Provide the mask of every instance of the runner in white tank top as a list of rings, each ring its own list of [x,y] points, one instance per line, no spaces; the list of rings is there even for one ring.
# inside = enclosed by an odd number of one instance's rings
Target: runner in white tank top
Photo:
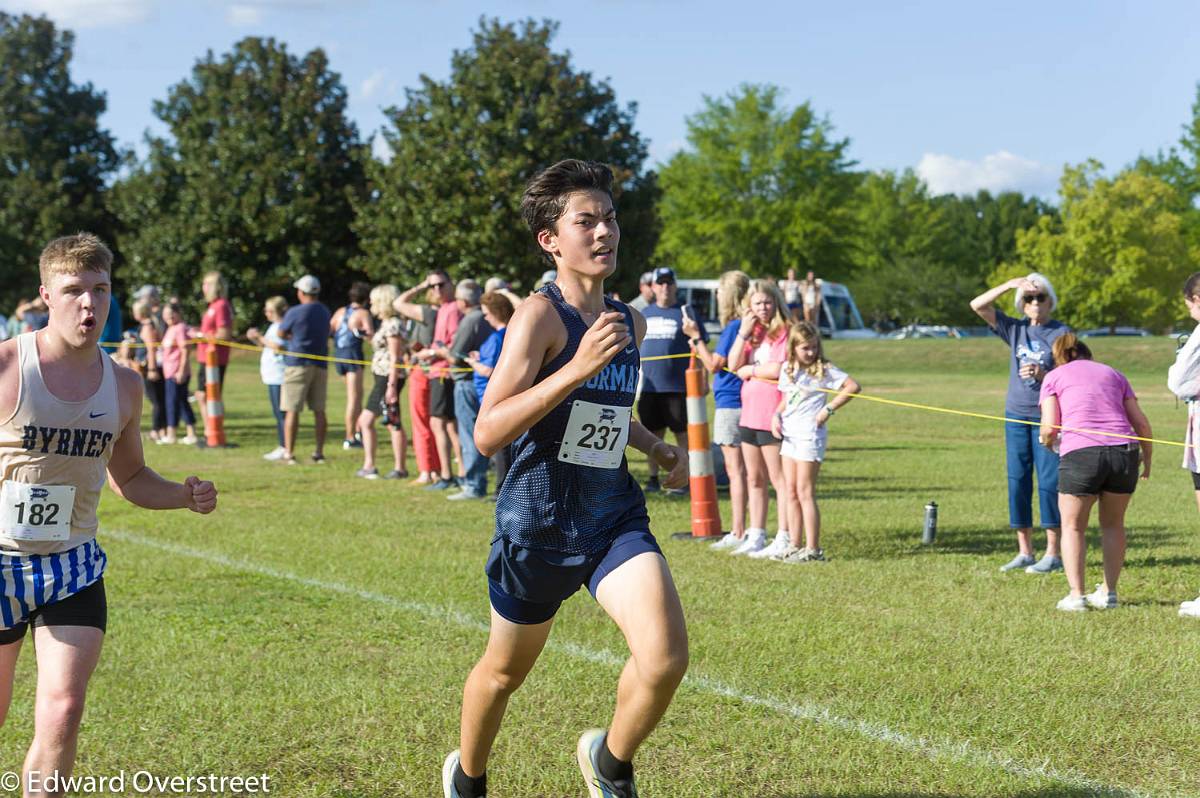
[[[106,478],[115,492],[133,504],[150,509],[187,508],[199,513],[211,512],[217,503],[214,485],[191,476],[183,483],[166,481],[145,465],[140,434],[143,383],[137,373],[115,364],[97,345],[110,305],[112,254],[98,238],[87,233],[53,240],[42,253],[40,294],[50,308],[48,327],[0,344],[0,722],[7,713],[18,655],[27,629],[32,625],[38,666],[38,680],[34,738],[23,767],[25,795],[43,795],[42,784],[54,774],[64,778],[71,773],[88,680],[99,658],[107,617],[103,576],[108,559],[97,542],[97,504]]]

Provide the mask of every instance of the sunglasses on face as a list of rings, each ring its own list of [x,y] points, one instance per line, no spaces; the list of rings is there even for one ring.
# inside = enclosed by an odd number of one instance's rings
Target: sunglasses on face
[[[444,282],[436,282],[428,284],[430,288],[439,288],[448,285],[448,283]]]
[[[1031,302],[1035,301],[1041,304],[1046,302],[1048,298],[1045,293],[1040,293],[1036,294],[1027,294],[1024,298],[1026,302]]]

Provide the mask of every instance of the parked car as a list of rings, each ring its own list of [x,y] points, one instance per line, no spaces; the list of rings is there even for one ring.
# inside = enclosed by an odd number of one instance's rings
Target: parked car
[[[1080,338],[1115,336],[1128,337],[1149,337],[1153,334],[1142,328],[1127,326],[1117,326],[1119,327],[1092,329],[1083,331],[1078,334]]]
[[[942,338],[959,339],[967,336],[957,327],[942,325],[922,325],[912,324],[888,333],[883,337],[890,340],[895,340],[921,338]]]
[[[860,313],[848,288],[844,284],[821,281],[822,308],[818,327],[824,337],[840,339],[870,339],[879,337],[878,333],[864,325]],[[678,301],[688,303],[705,318],[705,326],[711,337],[720,334],[716,293],[718,279],[678,279]]]

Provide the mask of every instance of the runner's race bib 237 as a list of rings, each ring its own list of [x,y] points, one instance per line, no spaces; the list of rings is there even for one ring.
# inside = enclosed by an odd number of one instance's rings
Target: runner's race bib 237
[[[71,521],[76,488],[69,485],[38,485],[21,483],[8,480],[0,488],[0,531],[11,539],[35,542],[64,541],[70,539]]]
[[[613,469],[620,467],[628,439],[632,407],[604,405],[577,400],[572,403],[572,408],[558,456],[559,461],[590,467]]]

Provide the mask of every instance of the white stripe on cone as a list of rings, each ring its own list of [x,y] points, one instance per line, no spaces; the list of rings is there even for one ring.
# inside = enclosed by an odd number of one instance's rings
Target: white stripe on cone
[[[708,477],[714,475],[714,465],[711,451],[689,451],[689,472],[691,477]]]

